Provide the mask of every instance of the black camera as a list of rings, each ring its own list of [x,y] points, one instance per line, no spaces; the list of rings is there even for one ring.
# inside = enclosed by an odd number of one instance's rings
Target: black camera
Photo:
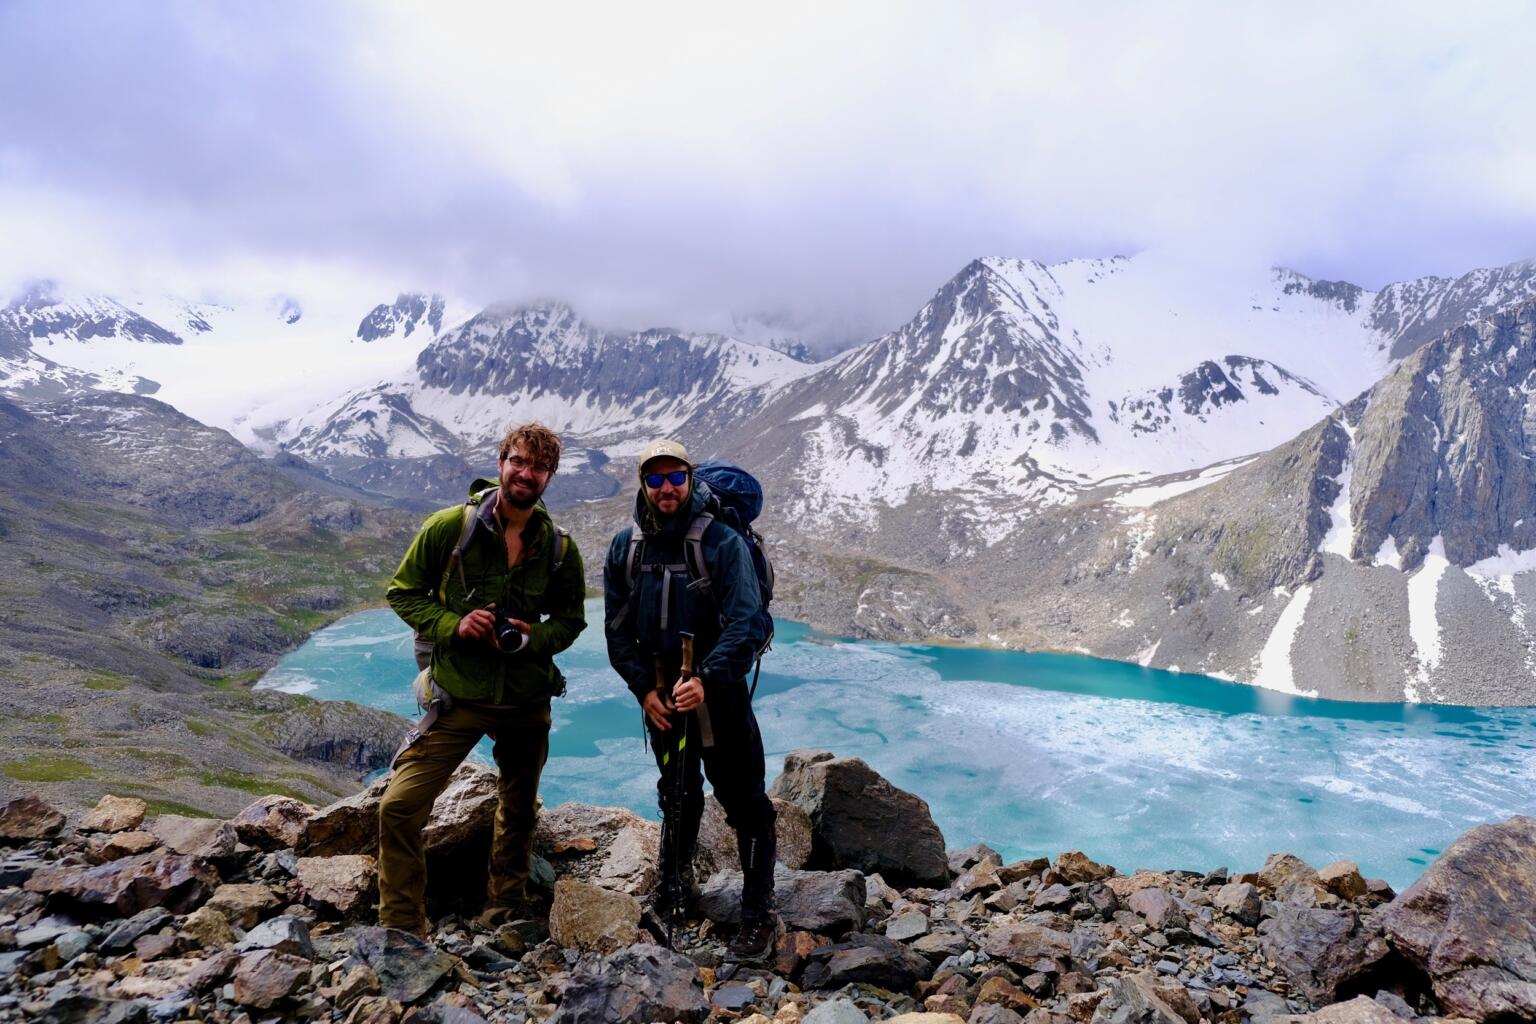
[[[523,620],[523,616],[515,612],[509,613],[497,609],[495,613],[494,633],[501,650],[505,653],[512,653],[518,651],[524,644],[525,640],[523,631],[515,625],[513,620]]]

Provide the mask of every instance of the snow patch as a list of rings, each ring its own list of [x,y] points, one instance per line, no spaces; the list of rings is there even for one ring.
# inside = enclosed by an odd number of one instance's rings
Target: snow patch
[[[1437,535],[1432,541],[1422,567],[1409,578],[1408,590],[1411,638],[1414,644],[1418,669],[1405,688],[1405,696],[1412,702],[1418,702],[1421,684],[1425,693],[1433,694],[1430,683],[1431,675],[1438,666],[1442,655],[1441,630],[1436,609],[1436,599],[1440,582],[1449,564],[1444,552],[1443,538]]]
[[[1312,592],[1312,586],[1307,584],[1298,588],[1281,613],[1259,656],[1259,667],[1252,685],[1296,695],[1315,696],[1317,691],[1303,690],[1296,686],[1291,661],[1291,650],[1302,625]]]

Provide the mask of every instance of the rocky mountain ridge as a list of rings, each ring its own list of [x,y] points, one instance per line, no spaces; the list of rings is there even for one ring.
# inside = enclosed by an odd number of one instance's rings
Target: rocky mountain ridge
[[[1385,1024],[1508,1020],[1536,1014],[1536,981],[1523,922],[1536,912],[1536,821],[1521,817],[1476,828],[1455,843],[1402,895],[1343,860],[1319,869],[1279,852],[1254,871],[1117,870],[1076,851],[1009,862],[984,845],[948,851],[921,798],[891,786],[860,761],[821,751],[792,751],[774,793],[780,813],[775,908],[781,925],[772,956],[760,966],[723,957],[741,887],[732,837],[715,802],[707,807],[697,868],[705,881],[698,908],[670,925],[641,913],[656,881],[657,825],[623,810],[568,804],[541,812],[534,840],[534,912],[517,920],[476,916],[485,895],[485,855],[496,807],[495,772],[470,762],[458,769],[425,828],[432,932],[424,938],[372,926],[376,868],[371,850],[382,783],[323,808],[276,795],[259,798],[229,821],[148,814],[144,801],[106,796],[91,810],[66,816],[33,796],[0,807],[0,840],[20,847],[0,860],[0,1014],[117,1021],[197,1019],[231,1023],[254,1013],[340,1022],[669,1020],[742,1020],[755,1024],[862,1024],[868,1020],[960,1024]]]

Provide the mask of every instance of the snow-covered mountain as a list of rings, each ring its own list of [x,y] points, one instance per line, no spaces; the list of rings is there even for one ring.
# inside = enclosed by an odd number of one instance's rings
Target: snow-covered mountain
[[[494,307],[476,315],[423,349],[411,370],[397,378],[344,396],[284,425],[279,436],[285,448],[310,460],[416,458],[440,454],[481,454],[492,450],[513,419],[540,419],[584,446],[624,445],[650,435],[677,431],[702,408],[754,400],[816,369],[779,352],[716,335],[696,335],[656,329],[625,334],[601,331],[583,322],[566,305],[552,304],[529,307]]]
[[[487,310],[427,346],[411,372],[370,388],[347,393],[284,425],[275,436],[286,448],[311,460],[413,458],[482,454],[511,419],[539,417],[605,458],[621,459],[657,433],[675,433],[700,450],[728,455],[771,475],[796,521],[836,534],[840,524],[866,533],[889,509],[946,496],[980,522],[1036,506],[1249,457],[1291,438],[1380,379],[1400,353],[1428,340],[1427,324],[1471,320],[1536,288],[1536,264],[1524,263],[1447,282],[1426,278],[1371,292],[1343,282],[1316,281],[1290,271],[1197,267],[1152,253],[1052,265],[992,257],[964,266],[905,326],[813,366],[731,338],[664,331],[599,332],[562,305]],[[960,549],[996,538],[1003,527],[991,522]]]
[[[45,282],[31,286],[0,309],[0,391],[17,396],[85,389],[151,393],[204,423],[228,429],[247,444],[260,444],[256,427],[295,415],[336,394],[396,373],[414,358],[423,343],[435,338],[453,310],[441,296],[402,295],[392,304],[380,304],[359,321],[364,305],[331,297],[305,303],[291,295],[194,301],[172,296],[120,297],[76,292]]]

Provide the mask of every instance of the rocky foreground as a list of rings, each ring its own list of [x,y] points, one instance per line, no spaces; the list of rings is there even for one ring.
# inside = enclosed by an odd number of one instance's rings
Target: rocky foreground
[[[625,810],[568,804],[541,812],[534,874],[549,914],[512,922],[478,920],[495,795],[493,773],[467,763],[437,803],[427,834],[434,932],[428,940],[374,926],[376,815],[382,784],[321,809],[282,796],[262,797],[231,821],[163,815],[147,820],[144,800],[109,796],[74,820],[32,796],[0,807],[0,839],[12,847],[0,860],[0,1018],[51,1021],[345,1021],[349,1024],[744,1020],[753,1024],[861,1024],[868,1020],[986,1024],[1195,1024],[1200,1021],[1342,1024],[1536,1019],[1536,820],[1522,817],[1469,831],[1401,896],[1342,861],[1318,870],[1285,853],[1246,873],[1120,872],[1076,852],[1006,864],[985,845],[948,852],[923,800],[893,787],[860,760],[801,750],[790,754],[773,794],[781,812],[776,906],[783,923],[773,963],[753,967],[723,958],[740,887],[732,837],[711,797],[697,867],[706,879],[700,912],[677,931],[675,952],[642,927],[641,900],[655,887],[658,826]]]

